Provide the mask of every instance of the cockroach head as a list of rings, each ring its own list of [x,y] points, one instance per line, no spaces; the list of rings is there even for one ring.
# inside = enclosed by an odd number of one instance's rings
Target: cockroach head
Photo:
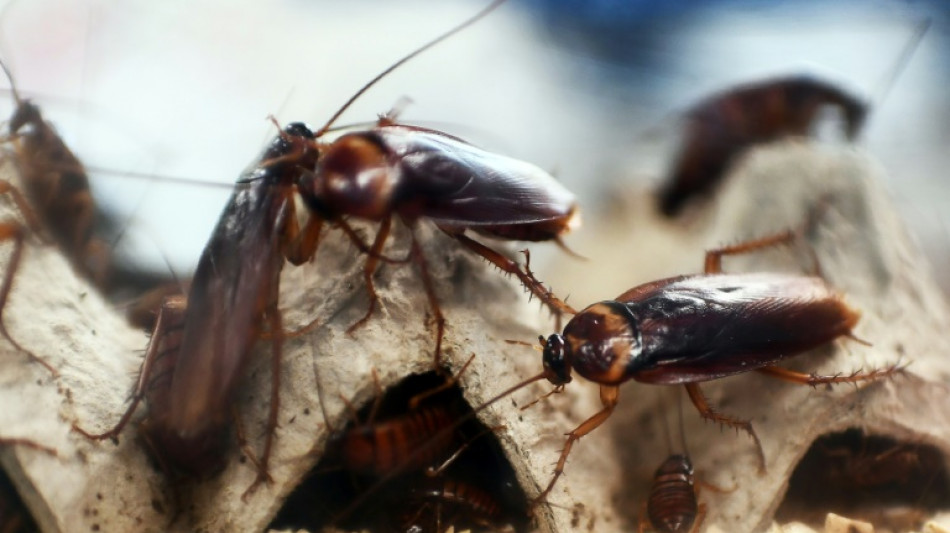
[[[551,334],[546,341],[542,337],[540,340],[543,346],[543,363],[545,376],[554,386],[561,386],[571,382],[571,369],[569,357],[567,355],[567,346],[563,337],[559,334]]]
[[[315,135],[311,129],[304,123],[300,122],[294,122],[289,124],[284,128],[284,132],[287,136],[294,137],[303,137],[309,140],[315,140]]]
[[[42,116],[38,107],[28,100],[23,100],[17,107],[14,113],[9,120],[9,130],[11,134],[15,134],[26,125],[33,124],[34,126],[43,122]]]

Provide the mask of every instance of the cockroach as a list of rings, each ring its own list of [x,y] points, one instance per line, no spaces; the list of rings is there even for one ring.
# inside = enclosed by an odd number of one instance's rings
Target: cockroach
[[[477,528],[498,530],[503,521],[503,511],[496,498],[484,490],[472,484],[443,477],[423,479],[417,485],[408,490],[408,504],[412,509],[399,518],[399,531],[427,532],[432,531],[441,533],[454,526],[455,530]]]
[[[665,216],[676,216],[691,199],[708,195],[723,178],[726,172],[739,156],[753,145],[770,142],[783,137],[807,135],[820,111],[829,105],[840,108],[846,123],[846,137],[853,141],[861,130],[868,112],[868,105],[858,98],[829,83],[806,76],[794,76],[738,86],[706,99],[687,112],[685,140],[672,171],[659,192],[659,208]]]
[[[706,252],[704,274],[679,276],[651,282],[630,289],[613,300],[598,302],[580,311],[565,326],[562,333],[539,339],[543,347],[543,376],[559,389],[571,381],[571,370],[600,385],[602,409],[569,433],[551,480],[535,501],[543,501],[560,477],[574,442],[600,426],[612,413],[619,400],[619,385],[631,379],[648,384],[684,385],[691,400],[703,418],[746,431],[754,440],[762,469],[766,465],[760,442],[749,421],[721,415],[708,404],[699,387],[699,383],[753,370],[794,383],[810,385],[874,381],[901,371],[900,365],[847,375],[822,376],[805,374],[774,366],[779,362],[821,346],[843,336],[854,338],[852,332],[860,315],[819,277],[771,273],[729,274],[721,272],[722,256],[742,254],[792,241],[797,233],[787,232]]]
[[[322,155],[315,171],[307,173],[299,184],[301,195],[307,205],[323,219],[332,222],[351,217],[381,222],[364,271],[364,277],[370,296],[370,308],[351,330],[368,320],[376,306],[377,299],[372,280],[382,248],[389,234],[392,218],[397,215],[411,231],[419,219],[428,219],[447,234],[506,273],[513,274],[535,295],[556,313],[573,313],[573,309],[552,295],[530,272],[496,251],[467,236],[466,230],[495,238],[530,241],[560,241],[561,236],[579,223],[575,197],[549,175],[533,165],[483,151],[456,138],[434,130],[396,123],[384,117],[373,130],[348,134],[320,148]],[[437,326],[434,367],[439,367],[444,320],[431,284],[425,259],[413,236],[413,257],[418,264]]]
[[[944,461],[944,454],[934,445],[911,441],[902,441],[883,434],[870,434],[861,428],[850,428],[843,431],[822,435],[815,440],[790,475],[786,496],[777,511],[783,518],[802,520],[807,510],[815,509],[818,502],[825,504],[820,508],[828,508],[832,506],[848,516],[865,518],[876,517],[886,509],[915,509],[924,513],[946,508],[946,502],[950,501],[950,475]],[[898,530],[919,529],[919,525],[908,524],[903,526],[892,525],[890,529]],[[898,518],[896,513],[886,521]],[[882,519],[874,519],[875,524],[881,523]]]
[[[645,533],[647,526],[657,533],[695,533],[701,526],[706,514],[706,505],[698,502],[699,490],[696,481],[692,464],[687,449],[685,432],[683,428],[682,406],[679,395],[677,395],[677,407],[682,453],[671,453],[655,471],[649,496],[641,509],[638,529],[638,533]],[[666,416],[662,416],[668,445],[672,451],[672,440]]]
[[[223,468],[233,395],[265,319],[272,333],[272,392],[267,435],[259,465],[259,481],[266,478],[267,466],[279,404],[279,372],[282,344],[282,320],[277,304],[279,276],[285,257],[297,265],[309,256],[300,252],[300,240],[308,234],[296,225],[292,192],[301,168],[313,168],[318,154],[309,147],[314,135],[306,126],[296,123],[288,125],[264,152],[259,163],[245,172],[244,183],[236,188],[199,261],[187,298],[178,295],[166,298],[161,307],[130,406],[112,430],[94,436],[77,427],[85,436],[96,439],[117,437],[143,397],[150,409],[142,427],[147,441],[164,468],[195,477],[206,477]]]
[[[443,531],[450,525],[461,527],[468,524],[511,524],[519,531],[526,527],[526,498],[518,487],[512,470],[505,460],[498,444],[489,434],[498,428],[487,428],[475,419],[453,377],[447,381],[443,373],[433,372],[408,377],[360,410],[357,416],[366,420],[352,424],[330,440],[322,459],[305,482],[294,490],[270,527],[318,529],[333,523],[350,530],[363,528],[408,531],[414,526],[420,531]]]
[[[488,235],[529,240],[555,239],[577,221],[573,196],[535,166],[481,151],[449,135],[384,119],[371,131],[347,134],[330,143],[318,142],[344,110],[374,83],[411,58],[481,18],[502,2],[497,0],[474,17],[403,58],[365,85],[316,133],[301,123],[292,123],[281,132],[261,158],[241,179],[200,259],[187,300],[177,296],[166,301],[160,312],[130,407],[112,430],[90,438],[115,437],[128,421],[138,402],[145,398],[150,412],[143,426],[149,442],[166,467],[203,478],[223,466],[226,432],[233,396],[252,347],[266,323],[272,346],[272,389],[267,437],[258,463],[258,482],[268,478],[267,466],[279,405],[279,370],[283,335],[281,315],[277,304],[279,275],[285,258],[297,265],[315,255],[324,221],[339,226],[368,257],[364,273],[371,299],[370,309],[354,328],[371,316],[376,300],[372,279],[395,214],[410,225],[420,217],[429,218],[464,245],[523,280],[546,302],[558,303],[533,276],[508,259],[462,234],[467,227]],[[418,244],[413,238],[413,253],[422,271],[425,288],[438,322],[436,353],[438,358],[444,325]],[[381,221],[373,246],[366,246],[346,221],[347,216]],[[302,229],[297,226],[293,198],[298,191],[315,214]]]
[[[26,353],[56,375],[56,371],[47,362],[19,345],[8,333],[2,317],[16,272],[19,267],[25,239],[31,233],[50,237],[71,261],[75,270],[90,279],[101,282],[105,279],[106,249],[92,234],[96,211],[83,165],[58,135],[51,124],[44,120],[38,106],[21,98],[10,72],[5,63],[0,60],[0,66],[9,81],[16,105],[14,112],[8,122],[8,133],[4,140],[12,147],[11,154],[19,173],[25,193],[7,181],[0,181],[0,194],[8,195],[22,215],[24,223],[12,218],[0,222],[0,241],[13,241],[13,248],[0,289],[0,333],[19,350]]]
[[[672,454],[656,470],[649,497],[646,503],[646,516],[641,515],[638,533],[644,533],[647,525],[652,525],[659,533],[694,533],[701,525],[706,515],[706,505],[698,502],[693,467],[688,455],[682,454]]]

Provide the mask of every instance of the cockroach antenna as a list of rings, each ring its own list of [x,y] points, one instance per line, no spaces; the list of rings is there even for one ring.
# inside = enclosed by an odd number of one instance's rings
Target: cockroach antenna
[[[486,16],[503,3],[506,0],[495,0],[482,10],[465,21],[418,48],[394,63],[374,77],[355,93],[342,105],[320,129],[315,132],[315,137],[319,138],[328,131],[339,117],[358,99],[369,89],[382,79],[412,59],[445,40],[475,23]]]

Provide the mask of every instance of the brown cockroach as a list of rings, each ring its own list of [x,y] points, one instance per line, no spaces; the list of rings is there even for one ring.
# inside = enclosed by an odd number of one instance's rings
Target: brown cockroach
[[[472,484],[442,476],[424,479],[408,490],[408,503],[404,504],[411,509],[398,518],[399,531],[432,532],[442,533],[453,527],[457,530],[477,528],[490,529],[498,531],[504,523],[503,510],[498,500],[488,492]],[[511,527],[506,531],[515,531]]]
[[[453,377],[448,380],[439,371],[409,376],[364,407],[355,416],[367,420],[353,423],[331,439],[321,460],[307,480],[294,490],[270,527],[318,529],[333,523],[351,530],[364,528],[407,531],[414,525],[421,531],[444,531],[449,525],[510,524],[520,531],[526,528],[526,498],[496,441],[489,436],[496,428],[487,428],[475,419]]]
[[[573,444],[608,420],[619,400],[619,386],[629,380],[662,385],[684,385],[690,398],[702,417],[746,432],[754,439],[761,467],[766,464],[761,445],[749,421],[724,416],[713,409],[702,394],[698,383],[754,370],[790,382],[809,385],[864,382],[883,378],[901,371],[901,365],[847,375],[822,376],[805,374],[774,366],[779,362],[826,344],[842,336],[850,337],[860,314],[848,306],[839,294],[818,277],[771,273],[723,274],[720,261],[724,255],[737,255],[792,241],[797,233],[789,232],[706,252],[704,274],[680,276],[646,283],[628,290],[613,300],[596,303],[579,312],[567,323],[562,333],[541,338],[544,371],[508,390],[513,390],[540,379],[548,379],[558,391],[571,381],[572,370],[599,384],[603,409],[569,432],[551,480],[534,501],[543,501],[562,474]]]
[[[870,433],[862,428],[853,427],[843,431],[826,434],[817,438],[801,459],[789,478],[786,496],[777,513],[784,518],[803,521],[806,509],[829,508],[829,503],[848,516],[865,518],[876,517],[875,524],[881,523],[885,510],[899,508],[929,512],[945,508],[950,498],[950,475],[945,464],[943,454],[936,446],[922,442],[902,441],[888,435]],[[920,524],[892,525],[895,530],[919,529]],[[887,522],[900,517],[895,513]]]
[[[753,145],[765,143],[784,137],[807,135],[820,111],[827,106],[836,106],[842,110],[846,124],[846,136],[853,141],[859,133],[868,113],[868,105],[856,97],[829,83],[806,76],[793,76],[737,86],[704,100],[687,112],[685,140],[674,167],[658,193],[660,211],[667,216],[675,216],[690,200],[710,194],[737,158]]]
[[[12,218],[0,222],[0,241],[13,241],[13,248],[0,289],[0,333],[17,348],[45,366],[56,376],[56,371],[46,362],[14,341],[6,329],[2,317],[16,272],[20,264],[25,238],[31,233],[50,237],[71,261],[75,270],[90,279],[102,284],[107,272],[107,248],[91,235],[96,216],[96,210],[90,191],[88,179],[83,165],[58,135],[51,124],[44,120],[38,106],[21,98],[12,76],[5,63],[0,60],[0,66],[9,81],[16,105],[8,124],[9,131],[3,138],[11,147],[11,156],[19,173],[25,193],[7,181],[0,181],[0,194],[8,195],[22,215],[24,223]]]
[[[143,426],[147,440],[165,468],[202,478],[222,468],[233,397],[255,341],[266,327],[272,346],[272,387],[267,436],[259,459],[257,483],[268,478],[267,467],[279,405],[279,373],[283,335],[281,314],[277,304],[279,276],[285,258],[297,265],[314,256],[325,221],[339,226],[368,257],[364,272],[371,298],[370,310],[354,327],[369,318],[376,301],[372,280],[395,214],[410,225],[419,218],[429,218],[464,245],[521,279],[552,307],[560,304],[530,274],[508,259],[462,234],[466,228],[488,235],[529,240],[555,239],[577,220],[573,196],[542,171],[526,163],[484,152],[448,135],[383,119],[372,130],[348,134],[330,143],[318,142],[342,112],[374,83],[411,58],[477,20],[502,3],[497,0],[474,17],[395,63],[362,88],[316,133],[301,123],[290,123],[270,145],[259,162],[243,175],[200,259],[187,300],[179,296],[166,299],[160,311],[131,404],[113,430],[87,437],[101,439],[118,435],[143,397],[150,410]],[[413,238],[413,255],[420,267],[429,302],[438,318],[437,361],[444,326],[419,247]],[[381,221],[373,246],[366,246],[346,221],[347,216]],[[314,213],[304,228],[297,226],[293,194],[299,193]]]
[[[646,512],[641,514],[638,532],[643,533],[650,524],[660,533],[694,533],[701,525],[706,515],[706,505],[698,502],[698,491],[695,485],[695,478],[692,464],[688,455],[682,454],[671,454],[656,470],[649,497],[646,503]]]
[[[187,299],[179,295],[164,299],[130,406],[114,428],[97,436],[76,428],[88,437],[98,439],[114,437],[122,430],[143,397],[150,410],[142,428],[148,442],[165,469],[203,478],[224,467],[226,456],[221,452],[227,442],[234,392],[265,319],[272,334],[272,392],[267,437],[259,465],[260,480],[264,480],[277,415],[282,322],[277,303],[279,275],[285,258],[297,264],[310,257],[299,252],[301,234],[293,210],[293,188],[302,168],[312,168],[318,154],[310,149],[312,134],[303,124],[289,124],[264,152],[260,162],[245,173],[247,183],[237,187],[199,261]]]

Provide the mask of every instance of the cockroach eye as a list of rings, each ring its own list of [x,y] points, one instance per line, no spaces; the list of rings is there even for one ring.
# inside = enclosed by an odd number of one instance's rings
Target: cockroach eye
[[[570,367],[566,357],[566,348],[564,340],[562,336],[557,334],[552,334],[547,340],[544,346],[543,353],[543,364],[544,368],[547,372],[547,378],[553,385],[558,386],[571,382]]]

